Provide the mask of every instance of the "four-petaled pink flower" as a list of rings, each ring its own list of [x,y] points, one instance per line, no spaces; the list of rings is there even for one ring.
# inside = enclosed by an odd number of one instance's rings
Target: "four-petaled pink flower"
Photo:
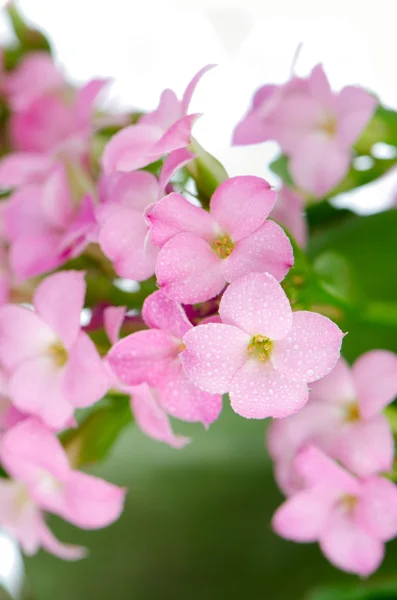
[[[142,168],[179,149],[187,147],[191,141],[191,130],[199,114],[188,114],[189,104],[197,84],[205,72],[214,66],[210,65],[200,70],[188,85],[181,101],[178,100],[174,92],[166,89],[161,96],[159,107],[154,111],[142,117],[138,124],[126,127],[113,136],[105,148],[102,158],[102,164],[105,175],[116,171],[129,172]]]
[[[20,306],[9,304],[0,307],[0,360],[9,374],[8,392],[14,406],[24,413],[35,415],[43,420],[51,429],[62,429],[69,423],[76,407],[90,406],[102,397],[109,387],[109,377],[93,342],[80,328],[80,315],[84,304],[85,290],[84,273],[75,271],[63,271],[48,277],[36,288],[33,300],[34,310]]]
[[[278,141],[286,154],[290,157],[289,168],[295,184],[316,197],[322,197],[339,183],[348,171],[352,154],[352,148],[372,116],[377,104],[377,99],[361,88],[353,86],[347,86],[338,93],[332,91],[322,67],[318,64],[306,80],[296,77],[282,86],[267,85],[257,91],[253,100],[253,106],[234,132],[233,142],[238,145],[262,142],[271,139]]]
[[[333,322],[319,314],[306,311],[292,312],[289,302],[279,283],[268,273],[252,273],[231,284],[224,293],[220,305],[219,313],[223,323],[200,325],[185,334],[183,339],[186,349],[182,354],[182,362],[187,375],[195,385],[210,393],[229,393],[231,404],[235,412],[247,418],[286,417],[302,408],[308,400],[308,383],[327,375],[335,365],[339,357],[343,334]]]
[[[65,560],[75,560],[86,556],[85,548],[61,544],[53,535],[45,523],[44,510],[56,514],[73,524],[84,529],[95,529],[107,526],[113,522],[120,516],[124,504],[125,490],[98,478],[72,469],[69,464],[67,455],[58,439],[42,424],[34,419],[28,419],[16,425],[3,436],[0,443],[0,459],[11,480],[2,479],[0,483],[0,525],[19,541],[24,552],[29,555],[35,554],[41,546]]]
[[[146,212],[146,217],[150,224],[151,241],[162,248],[157,259],[156,272],[158,284],[164,293],[176,300],[188,304],[206,301],[220,293],[225,285],[251,272],[270,272],[278,281],[282,280],[293,263],[293,252],[288,237],[276,223],[266,220],[276,200],[276,193],[264,179],[252,176],[242,176],[229,179],[220,185],[211,198],[209,214],[203,209],[193,205],[181,195],[173,193],[163,198]]]
[[[204,392],[193,384],[184,373],[180,359],[180,354],[184,348],[182,339],[186,332],[193,329],[181,306],[165,296],[161,291],[157,291],[146,299],[142,311],[143,319],[150,329],[137,332],[122,339],[111,349],[107,356],[107,360],[119,380],[130,387],[145,383],[156,390],[156,401],[167,413],[184,421],[198,421],[208,425],[219,416],[222,406],[222,398],[217,394]]]
[[[299,542],[319,542],[322,551],[330,562],[340,569],[363,576],[368,576],[376,570],[382,561],[384,553],[384,543],[397,535],[397,487],[389,480],[374,476],[360,480],[350,474],[315,447],[311,446],[301,450],[295,461],[295,468],[304,482],[304,489],[291,497],[278,509],[273,518],[273,527],[280,536]]]

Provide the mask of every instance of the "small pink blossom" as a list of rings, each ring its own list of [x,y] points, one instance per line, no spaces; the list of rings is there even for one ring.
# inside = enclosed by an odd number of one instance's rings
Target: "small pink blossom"
[[[75,271],[63,271],[47,277],[36,289],[33,300],[34,310],[20,306],[9,304],[0,307],[0,359],[10,377],[8,389],[13,405],[22,412],[37,416],[52,429],[63,429],[69,422],[76,407],[90,406],[103,396],[109,387],[109,377],[93,342],[80,328],[80,316],[84,303],[85,290],[84,273]]]
[[[306,404],[308,397],[307,383],[322,378],[330,372],[338,360],[343,334],[331,320],[319,314],[306,311],[292,312],[288,299],[277,280],[268,273],[252,273],[231,284],[226,290],[221,300],[219,312],[223,324],[212,323],[198,326],[186,333],[183,338],[186,349],[182,354],[184,370],[191,381],[204,391],[211,393],[229,393],[231,404],[235,412],[248,418],[285,417],[299,410]]]
[[[171,298],[187,304],[206,301],[220,293],[225,285],[250,272],[269,272],[281,281],[293,264],[293,254],[291,244],[282,229],[275,223],[266,219],[275,202],[276,194],[265,180],[252,176],[242,176],[229,179],[220,185],[211,198],[209,214],[203,209],[192,204],[181,195],[173,193],[163,198],[146,212],[146,217],[149,222],[152,242],[161,247],[156,266],[156,274],[159,287]]]
[[[283,150],[290,157],[289,168],[295,184],[316,197],[322,197],[339,183],[348,172],[352,154],[351,149],[367,125],[377,105],[377,100],[360,87],[347,86],[338,93],[332,91],[322,67],[318,64],[307,79],[295,77],[282,86],[265,86],[256,92],[253,102],[253,106],[234,132],[233,142],[238,145],[262,142],[266,140],[273,139],[279,142]]]
[[[107,360],[119,380],[128,386],[135,386],[146,383],[157,392],[150,392],[146,388],[138,392],[146,395],[150,393],[163,410],[173,416],[185,421],[197,421],[208,425],[218,418],[222,407],[222,399],[220,395],[204,392],[191,383],[184,373],[180,359],[180,354],[184,347],[182,341],[184,334],[193,328],[181,306],[164,295],[160,290],[147,297],[143,306],[142,315],[145,322],[150,329],[137,332],[122,339],[108,353]]]
[[[58,515],[75,525],[84,529],[95,529],[108,526],[119,517],[123,507],[125,490],[96,477],[71,469],[67,456],[58,439],[45,426],[34,419],[29,419],[17,424],[2,437],[0,444],[0,457],[5,470],[14,479],[0,482],[0,523],[3,528],[18,539],[25,553],[30,555],[36,553],[40,546],[64,559],[73,560],[84,557],[86,553],[84,548],[61,544],[52,534],[45,523],[43,511],[47,511]]]
[[[270,217],[287,229],[301,247],[305,248],[307,240],[307,227],[306,218],[304,212],[304,198],[295,191],[284,185],[278,193],[275,205],[271,212]]]
[[[321,380],[312,384],[310,403],[298,414],[272,424],[268,434],[268,448],[275,462],[276,475],[279,485],[287,494],[299,489],[300,483],[293,469],[294,457],[301,447],[309,442],[314,443],[332,457],[338,460],[347,468],[362,477],[391,470],[394,458],[394,443],[393,436],[388,420],[382,413],[382,409],[395,399],[397,392],[397,355],[383,350],[375,350],[362,355],[350,369],[342,357],[332,372]]]
[[[127,127],[116,134],[107,145],[103,154],[102,163],[105,174],[109,174],[116,171],[127,172],[134,171],[158,160],[164,156],[189,145],[191,140],[191,129],[200,114],[188,114],[190,101],[197,84],[205,72],[209,70],[214,65],[209,65],[200,70],[191,81],[185,91],[182,100],[178,100],[174,92],[166,89],[161,96],[159,107],[153,112],[143,116],[138,124]]]
[[[304,482],[304,489],[291,497],[278,509],[273,518],[273,527],[280,536],[299,542],[319,542],[322,552],[333,565],[343,570],[363,576],[368,576],[376,570],[382,561],[384,553],[384,543],[397,535],[397,487],[389,480],[374,476],[361,480],[357,479],[335,463],[313,445],[304,449],[299,453],[295,461],[295,468]]]

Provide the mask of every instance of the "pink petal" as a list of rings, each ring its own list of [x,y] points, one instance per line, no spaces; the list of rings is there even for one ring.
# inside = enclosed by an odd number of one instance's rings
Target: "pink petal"
[[[159,290],[147,297],[143,305],[142,312],[142,316],[148,327],[163,330],[171,334],[177,338],[182,338],[187,331],[193,327],[188,319],[181,305],[175,302],[166,296]]]
[[[156,156],[149,156],[153,147],[154,143],[160,139],[163,133],[161,128],[153,125],[143,125],[133,125],[124,128],[112,137],[105,148],[102,157],[102,164],[105,175],[110,174],[116,171],[129,172],[143,167],[161,157],[161,153]]]
[[[24,482],[29,485],[35,484],[37,480],[37,471],[41,469],[62,480],[69,473],[69,465],[67,457],[57,437],[36,419],[28,418],[18,423],[3,435],[0,446],[1,461],[9,475]]]
[[[170,364],[158,389],[158,398],[161,405],[170,415],[184,421],[193,422],[200,422],[207,426],[217,419],[222,409],[222,395],[209,394],[200,390],[189,380],[183,371],[181,361],[177,358]]]
[[[355,86],[345,86],[336,99],[336,109],[338,117],[338,139],[348,147],[352,146],[358,139],[370,120],[378,104],[378,100],[363,89]]]
[[[42,520],[38,533],[42,547],[53,554],[64,560],[79,560],[87,556],[88,552],[84,547],[61,543],[52,533]]]
[[[194,234],[188,233],[180,233],[168,241],[160,251],[156,265],[156,275],[158,285],[166,295],[181,303],[190,304],[206,301],[218,295],[222,290],[226,283],[222,273],[222,262],[206,241]]]
[[[236,176],[221,183],[211,198],[210,207],[211,214],[219,224],[222,230],[229,234],[233,241],[238,241],[251,234],[261,226],[272,209],[275,203],[277,195],[275,191],[271,189],[269,183],[263,179],[253,176]]]
[[[392,471],[394,456],[394,442],[393,435],[388,420],[382,415],[378,415],[367,421],[358,421],[351,424],[346,431],[337,437],[333,452],[334,456],[341,461],[344,466],[361,477],[366,477],[375,473]]]
[[[217,65],[214,64],[209,64],[202,68],[198,72],[189,83],[183,95],[182,102],[181,100],[180,106],[181,114],[183,115],[187,114],[191,100],[197,85],[201,79],[204,74],[208,71],[212,69]]]
[[[233,133],[232,145],[236,146],[243,145],[248,145],[260,143],[274,138],[274,125],[267,123],[265,119],[261,116],[261,111],[257,109],[252,109],[236,126]]]
[[[137,385],[146,381],[151,385],[156,385],[161,379],[171,360],[176,357],[178,350],[178,343],[176,339],[167,332],[155,329],[139,331],[124,338],[117,343],[110,351],[106,357],[112,369],[121,381],[129,385]]]
[[[180,148],[188,146],[191,141],[191,131],[194,124],[201,115],[199,113],[185,116],[175,122],[153,146],[151,150],[154,154],[155,160]]]
[[[308,83],[309,91],[316,99],[320,100],[321,104],[327,109],[333,108],[334,99],[334,95],[332,91],[328,80],[325,73],[322,65],[318,63],[313,69],[308,79]]]
[[[326,523],[333,499],[325,494],[318,491],[306,490],[296,494],[284,502],[274,515],[272,522],[272,526],[276,533],[282,537],[299,542],[313,542],[319,539]]]
[[[119,335],[121,327],[125,317],[126,311],[126,307],[113,306],[109,306],[104,310],[103,315],[104,328],[107,335],[111,344],[116,344],[117,341],[119,341]]]
[[[37,312],[43,320],[59,337],[65,345],[68,350],[76,339],[80,328],[80,319],[81,313],[84,303],[86,286],[83,271],[69,271],[63,271],[52,275],[43,280],[37,288],[34,295],[33,303]]]
[[[159,182],[159,195],[161,196],[166,186],[170,180],[173,175],[181,168],[187,164],[193,159],[194,159],[195,155],[186,148],[181,148],[173,152],[166,158],[164,162],[160,173]]]
[[[102,223],[99,231],[98,242],[106,256],[113,262],[116,273],[121,277],[142,281],[147,279],[154,274],[154,271],[158,250],[151,242],[146,244],[148,229],[142,215],[137,211],[111,203],[104,206],[98,216],[98,220]]]
[[[298,311],[293,313],[293,323],[287,337],[277,341],[274,345],[271,359],[276,369],[293,381],[309,382],[317,380],[331,372],[339,358],[343,334],[339,328],[329,319],[320,314],[307,311]]]
[[[21,237],[25,237],[48,232],[49,224],[42,210],[43,184],[28,184],[13,193],[4,208],[3,214],[5,233],[7,239],[14,241]]]
[[[267,273],[252,273],[241,278],[230,285],[223,295],[220,305],[219,313],[224,323],[234,325],[242,329],[251,335],[262,334],[273,340],[278,340],[286,336],[292,325],[292,313],[289,302],[283,290],[274,277]]]
[[[370,418],[378,413],[393,400],[397,394],[397,355],[391,352],[383,350],[374,350],[366,353],[357,359],[352,368],[353,377],[361,414],[365,418]]]
[[[341,356],[332,371],[326,376],[315,382],[311,386],[311,397],[313,401],[343,405],[356,401],[356,395],[352,373],[348,364],[342,356]]]
[[[182,448],[190,441],[189,438],[174,435],[170,422],[166,413],[156,398],[156,391],[149,388],[145,383],[132,389],[131,406],[136,421],[141,430],[147,435],[152,438],[166,443],[175,448]]]
[[[251,272],[256,272],[260,273],[267,272],[274,276],[277,281],[281,281],[293,265],[294,260],[292,246],[287,236],[282,229],[275,223],[271,221],[265,221],[262,226],[253,233],[242,239],[236,243],[235,247],[229,257],[225,259],[223,269],[224,275],[227,281],[231,282]]]
[[[296,455],[294,463],[297,473],[301,476],[308,487],[320,486],[328,489],[337,497],[344,494],[357,495],[360,493],[360,486],[357,479],[319,449],[313,445],[308,445]]]
[[[174,236],[180,233],[189,232],[194,234],[208,241],[214,239],[216,230],[216,225],[210,215],[203,209],[192,204],[181,195],[176,193],[171,193],[150,207],[145,216],[150,225],[151,240],[157,245],[161,247]]]
[[[9,304],[0,307],[0,360],[7,369],[14,369],[17,365],[26,360],[47,352],[50,345],[56,342],[56,337],[52,330],[41,320],[39,316],[29,309]]]
[[[186,333],[183,340],[187,349],[180,354],[186,375],[199,388],[210,393],[216,393],[223,394],[229,391],[231,381],[234,375],[247,359],[247,349],[250,339],[247,334],[235,327],[222,324],[211,323],[204,325],[199,325]]]
[[[56,512],[66,520],[83,529],[95,529],[105,527],[109,525],[119,518],[122,511],[126,492],[121,488],[97,477],[77,471],[72,471],[69,476],[64,488],[62,505]]]
[[[382,561],[384,553],[384,548],[381,542],[368,534],[356,524],[350,514],[345,512],[337,506],[332,512],[328,520],[327,525],[320,538],[320,546],[327,559],[336,567],[348,572],[356,573],[362,576],[367,576],[373,573],[379,566]]]
[[[47,224],[47,228],[50,226],[62,230],[66,229],[72,219],[75,212],[75,201],[72,196],[70,183],[67,174],[63,165],[59,163],[54,168],[42,186],[40,186],[40,204],[42,208],[42,220]]]
[[[308,235],[306,219],[304,211],[304,201],[301,195],[284,185],[278,194],[276,203],[270,215],[270,217],[287,229],[287,230],[295,239],[298,244],[304,248],[306,245]]]
[[[290,381],[272,367],[270,363],[264,363],[255,359],[249,359],[234,375],[229,387],[229,395],[232,408],[238,414],[247,418],[263,419],[269,417],[282,418],[297,412],[305,405],[308,399],[307,384]]]
[[[61,382],[62,373],[56,367],[52,359],[45,357],[41,357],[28,360],[22,364],[14,371],[10,381],[9,391],[13,404],[24,413],[37,416],[52,429],[59,430],[66,427],[73,413],[73,409],[62,387]]]
[[[65,367],[63,382],[63,388],[70,403],[76,407],[85,407],[90,406],[105,395],[110,386],[110,380],[104,364],[99,355],[95,345],[86,333],[80,332],[75,342],[69,352],[68,362]]]
[[[351,153],[341,146],[334,140],[321,133],[314,133],[302,140],[292,156],[289,165],[290,171],[295,184],[302,189],[318,198],[322,198],[330,191],[344,178],[348,171],[351,159]]]
[[[51,156],[40,153],[26,152],[15,152],[4,157],[0,162],[0,189],[10,189],[27,183],[31,183],[43,180],[52,167],[53,163]]]
[[[171,89],[167,89],[162,92],[158,108],[155,110],[142,116],[139,121],[139,124],[152,125],[158,127],[164,131],[168,129],[172,124],[183,116],[180,103],[175,93]]]
[[[17,283],[21,283],[28,279],[55,269],[62,264],[63,260],[60,252],[58,252],[62,239],[60,233],[50,233],[39,234],[23,237],[14,241],[11,245],[10,252],[10,266]]]
[[[370,535],[379,540],[387,541],[397,536],[397,487],[393,482],[381,477],[372,477],[363,482],[363,488],[361,497],[356,509],[356,519],[358,524]]]
[[[104,79],[93,79],[87,83],[78,91],[76,99],[76,107],[78,126],[81,127],[88,127],[93,117],[95,103],[99,94],[103,89],[107,85],[108,81]]]
[[[159,191],[159,185],[155,176],[150,173],[142,171],[127,173],[113,173],[110,175],[102,177],[100,184],[101,186],[101,199],[106,203],[110,202],[136,211],[142,213],[147,206],[158,199]]]

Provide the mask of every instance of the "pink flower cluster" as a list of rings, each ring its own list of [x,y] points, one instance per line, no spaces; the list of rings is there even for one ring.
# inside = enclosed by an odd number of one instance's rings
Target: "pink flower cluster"
[[[276,480],[289,499],[276,512],[273,523],[276,532],[286,538],[301,542],[318,541],[323,552],[332,563],[341,569],[362,575],[369,575],[377,569],[383,558],[385,542],[397,536],[397,487],[381,475],[392,471],[394,459],[394,440],[389,421],[381,412],[397,396],[397,355],[383,350],[375,350],[362,355],[350,369],[342,357],[332,372],[321,380],[312,384],[311,399],[300,413],[271,424],[268,436],[268,446],[275,463]]]

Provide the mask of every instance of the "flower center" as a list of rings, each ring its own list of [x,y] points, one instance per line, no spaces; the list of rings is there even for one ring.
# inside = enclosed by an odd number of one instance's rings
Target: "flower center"
[[[345,408],[345,421],[350,422],[354,422],[360,420],[360,416],[359,407],[357,402],[352,402],[348,404],[347,404]]]
[[[326,134],[330,137],[334,137],[336,135],[337,127],[337,122],[334,116],[330,115],[328,115],[321,124],[320,129]]]
[[[351,512],[355,509],[358,500],[357,497],[351,494],[345,494],[340,500],[339,504],[342,509],[346,512]]]
[[[49,354],[52,359],[57,366],[61,367],[65,365],[68,359],[68,353],[61,341],[53,343],[49,348]]]
[[[270,357],[273,347],[273,341],[265,336],[259,334],[254,336],[253,336],[248,346],[248,353],[254,358],[262,362],[266,362]]]
[[[232,252],[234,248],[235,244],[227,233],[224,233],[217,238],[212,242],[211,246],[215,253],[222,259],[227,258]]]

